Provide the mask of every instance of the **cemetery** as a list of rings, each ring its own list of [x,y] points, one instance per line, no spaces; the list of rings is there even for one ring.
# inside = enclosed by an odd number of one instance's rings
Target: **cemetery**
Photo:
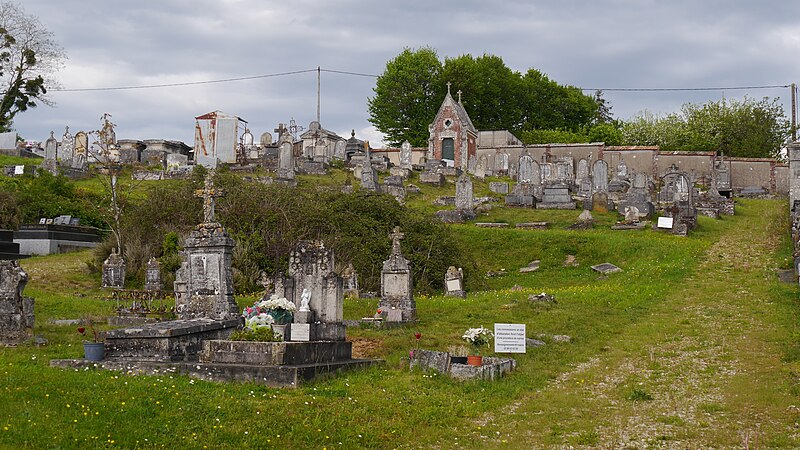
[[[217,111],[197,117],[198,135],[204,137],[204,120],[219,120],[240,142],[204,141],[204,154],[193,161],[177,143],[116,141],[114,127],[104,116],[103,132],[66,141],[71,158],[54,156],[66,146],[49,140],[39,175],[15,175],[19,182],[61,183],[61,190],[104,199],[102,177],[114,177],[129,210],[109,202],[105,210],[125,212],[101,221],[91,208],[59,200],[70,208],[2,233],[4,261],[0,265],[0,355],[5,383],[0,442],[39,447],[57,445],[307,447],[452,447],[475,441],[498,447],[523,443],[522,427],[548,429],[554,442],[591,446],[599,441],[591,426],[611,407],[623,418],[643,403],[668,419],[651,425],[665,435],[680,434],[681,422],[706,422],[708,434],[732,426],[721,412],[742,407],[738,395],[753,379],[741,377],[768,362],[770,383],[757,383],[743,400],[778,416],[797,402],[786,385],[797,384],[795,347],[780,347],[796,332],[798,277],[783,284],[774,273],[797,268],[797,178],[786,183],[792,207],[775,187],[750,199],[731,188],[735,178],[724,163],[708,155],[708,174],[673,162],[654,173],[621,157],[627,150],[594,145],[609,158],[576,157],[588,146],[500,148],[487,152],[461,103],[448,94],[430,128],[430,149],[377,150],[354,136],[345,141],[316,123],[297,139],[280,124],[277,139],[263,134],[258,145],[243,118]],[[687,399],[673,395],[674,381],[661,375],[666,368],[714,391],[714,396]],[[572,407],[588,390],[602,393],[582,413]],[[138,177],[143,159],[157,172],[175,176]],[[597,363],[601,359],[614,368],[616,379],[603,378]],[[764,423],[771,436],[784,436],[780,423]],[[102,151],[94,158],[88,141],[97,138]],[[651,445],[632,436],[626,446]],[[793,146],[789,168],[800,159]],[[33,433],[34,427],[47,427],[49,434]]]

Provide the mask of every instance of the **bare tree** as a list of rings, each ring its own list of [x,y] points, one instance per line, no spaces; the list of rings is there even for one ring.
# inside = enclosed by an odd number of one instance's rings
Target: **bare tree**
[[[13,2],[3,1],[0,5],[0,90],[0,131],[9,130],[16,114],[36,106],[38,101],[47,105],[53,105],[47,97],[47,88],[59,87],[52,75],[63,67],[66,56],[64,49],[53,39],[54,34],[43,25],[37,17],[26,14],[20,6]]]

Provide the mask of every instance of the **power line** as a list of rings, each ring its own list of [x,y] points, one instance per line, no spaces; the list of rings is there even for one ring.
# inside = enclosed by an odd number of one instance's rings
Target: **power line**
[[[113,87],[89,88],[59,89],[51,89],[51,91],[66,92],[108,91],[121,90],[146,89],[154,88],[173,87],[197,85],[220,83],[259,79],[300,74],[305,73],[314,72],[318,69],[303,70],[270,74],[243,77],[202,81],[146,85]]]
[[[309,69],[260,75],[201,81],[144,85],[90,88],[54,88],[50,91],[63,92],[117,91],[122,90],[149,89],[156,88],[189,86],[232,82],[295,75],[319,71],[323,72],[346,75],[374,78],[378,78],[380,75],[330,69],[313,68]],[[764,85],[742,86],[714,87],[668,88],[578,88],[582,91],[635,92],[664,92],[687,91],[714,91],[737,90],[751,90],[789,88],[791,84],[783,85]]]
[[[792,85],[789,84],[785,85],[771,85],[749,86],[719,87],[708,87],[686,88],[579,88],[583,91],[611,91],[634,92],[647,92],[670,91],[714,91],[737,90],[750,90],[765,89],[788,88]]]

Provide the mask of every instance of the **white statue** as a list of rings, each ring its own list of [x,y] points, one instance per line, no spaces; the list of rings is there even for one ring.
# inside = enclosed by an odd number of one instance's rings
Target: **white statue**
[[[299,309],[299,311],[303,312],[307,312],[311,310],[309,308],[309,304],[311,297],[311,295],[305,287],[301,295],[301,305]]]

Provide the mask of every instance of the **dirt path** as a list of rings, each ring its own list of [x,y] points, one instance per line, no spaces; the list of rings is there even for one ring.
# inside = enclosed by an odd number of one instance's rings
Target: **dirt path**
[[[782,361],[792,331],[787,329],[786,300],[776,301],[772,254],[781,232],[782,212],[778,203],[771,205],[766,217],[745,216],[710,249],[694,275],[646,318],[626,330],[600,353],[561,376],[543,389],[514,404],[495,420],[508,430],[514,430],[502,445],[518,445],[522,447],[674,448],[734,448],[797,447],[800,443],[800,399],[790,391],[797,385],[798,363]]]

